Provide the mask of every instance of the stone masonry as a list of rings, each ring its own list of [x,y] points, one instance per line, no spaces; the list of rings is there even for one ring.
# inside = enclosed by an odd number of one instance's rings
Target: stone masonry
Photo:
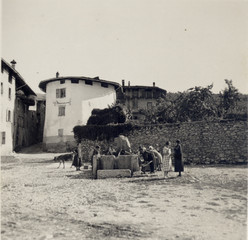
[[[183,151],[184,161],[187,164],[203,164],[226,163],[230,164],[241,163],[247,163],[248,154],[247,149],[248,144],[247,139],[247,121],[238,121],[224,120],[226,121],[204,122],[190,122],[186,123],[140,126],[128,134],[127,133],[133,152],[137,152],[139,145],[142,145],[148,148],[151,145],[156,148],[161,152],[166,140],[171,142],[172,153],[176,140],[180,138]],[[96,143],[92,141],[86,140],[83,143],[84,160],[89,161],[90,150],[95,144],[99,144],[104,149],[108,142],[100,142]]]

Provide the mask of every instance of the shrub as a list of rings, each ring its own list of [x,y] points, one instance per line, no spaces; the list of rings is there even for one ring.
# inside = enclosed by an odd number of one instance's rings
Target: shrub
[[[120,134],[125,134],[133,130],[135,126],[130,123],[125,123],[127,124],[109,125],[92,125],[80,126],[76,126],[73,128],[74,136],[77,141],[81,141],[82,139],[86,139],[96,141],[101,141],[106,140],[108,141],[113,139],[119,135]]]

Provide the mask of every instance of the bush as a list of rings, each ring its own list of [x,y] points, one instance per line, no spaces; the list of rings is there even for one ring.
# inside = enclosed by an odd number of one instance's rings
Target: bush
[[[87,125],[106,125],[112,123],[123,123],[126,121],[126,117],[125,113],[121,107],[119,106],[114,106],[114,107],[102,109],[94,109],[92,110],[92,114],[88,120],[87,123]]]
[[[80,126],[76,126],[73,128],[74,136],[77,141],[81,141],[82,139],[86,139],[96,141],[101,141],[106,140],[108,141],[113,139],[119,135],[120,134],[124,134],[129,132],[133,130],[134,126],[130,123],[125,123],[127,124],[109,125],[92,125]]]

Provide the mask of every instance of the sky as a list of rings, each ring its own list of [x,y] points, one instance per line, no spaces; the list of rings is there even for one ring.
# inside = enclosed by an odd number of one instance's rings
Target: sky
[[[232,79],[234,86],[242,93],[248,93],[248,1],[240,0],[175,0],[171,1],[167,0],[2,0],[2,21],[1,52],[2,58],[9,62],[16,59],[16,69],[34,91],[39,93],[42,91],[37,87],[40,81],[55,77],[57,71],[63,76],[77,76],[94,77],[98,76],[102,79],[121,83],[124,78],[126,85],[129,80],[131,85],[139,85],[152,86],[153,82],[159,87],[171,92],[181,92],[195,86],[205,87],[213,83],[213,92],[223,91],[226,86],[224,79]]]

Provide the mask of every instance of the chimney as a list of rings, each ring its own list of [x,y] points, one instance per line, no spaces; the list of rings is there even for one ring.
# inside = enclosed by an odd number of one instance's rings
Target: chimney
[[[153,87],[155,87],[155,82],[153,82]]]
[[[13,58],[12,62],[11,60],[12,68],[16,69],[15,68],[16,62]]]
[[[128,81],[128,87],[130,87],[130,81]]]
[[[56,72],[56,78],[59,78],[59,72]]]
[[[125,80],[122,80],[122,87],[126,86],[125,85]]]

